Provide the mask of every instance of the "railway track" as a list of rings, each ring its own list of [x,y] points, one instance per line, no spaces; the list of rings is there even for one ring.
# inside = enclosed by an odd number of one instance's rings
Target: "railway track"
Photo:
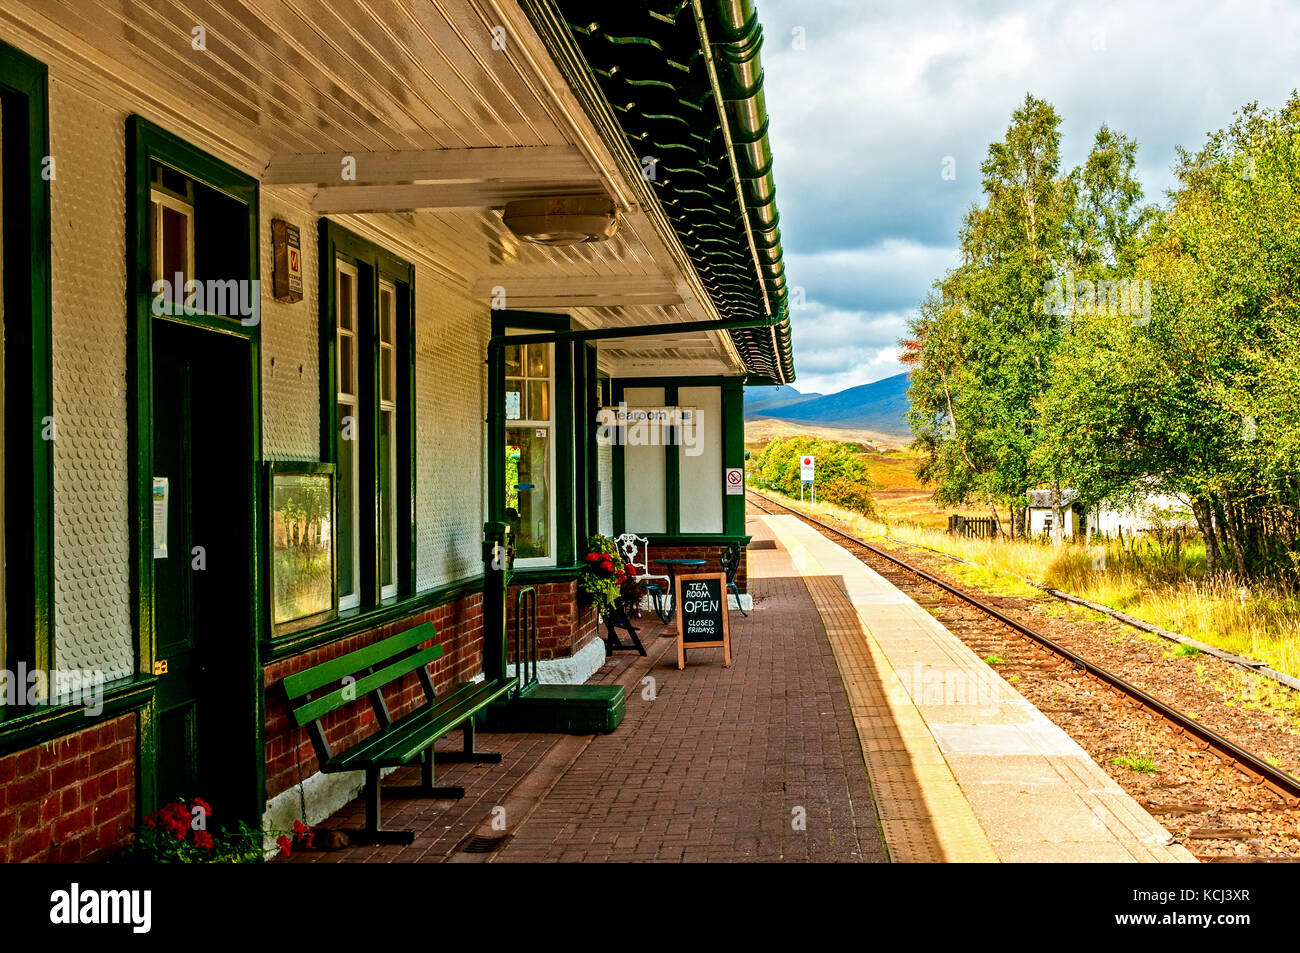
[[[1048,637],[959,588],[840,528],[749,489],[746,495],[752,506],[771,515],[793,515],[843,544],[849,552],[879,572],[883,560],[885,577],[901,572],[916,577],[1011,631],[1035,647],[1121,695],[1127,702],[1141,707],[1167,724],[1180,735],[1238,770],[1251,782],[1265,786],[1274,792],[1290,807],[1300,806],[1300,781],[1183,713],[1110,671],[1090,661]],[[1041,663],[1031,662],[1023,663],[1029,668]]]

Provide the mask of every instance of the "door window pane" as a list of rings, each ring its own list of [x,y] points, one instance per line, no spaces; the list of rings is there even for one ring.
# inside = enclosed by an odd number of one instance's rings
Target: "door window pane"
[[[394,478],[396,451],[394,411],[388,410],[380,414],[379,449],[380,543],[380,560],[381,588],[385,590],[395,589],[396,583],[395,571],[396,567],[395,537],[396,507]]]
[[[528,362],[527,377],[549,377],[549,345],[541,344],[533,344],[527,347]]]
[[[548,428],[515,427],[507,429],[506,438],[507,477],[506,482],[507,506],[515,510],[519,517],[516,529],[516,559],[549,557],[551,553],[551,490],[550,486],[551,454]]]
[[[521,347],[517,345],[504,347],[505,374],[508,376],[518,377],[522,375]]]
[[[340,402],[338,406],[339,427],[337,480],[338,486],[338,503],[337,524],[339,591],[340,600],[355,596],[357,587],[356,572],[357,558],[356,511],[356,458],[354,441],[343,438],[350,424],[353,407]]]
[[[526,411],[523,400],[524,396],[524,382],[520,380],[507,380],[505,385],[506,391],[505,397],[506,419],[511,420],[517,420],[524,419]]]
[[[354,377],[355,358],[352,335],[340,334],[338,360],[339,391],[343,394],[352,395],[356,394],[356,383]]]
[[[549,394],[549,380],[528,380],[528,394],[527,419],[538,421],[550,421]]]

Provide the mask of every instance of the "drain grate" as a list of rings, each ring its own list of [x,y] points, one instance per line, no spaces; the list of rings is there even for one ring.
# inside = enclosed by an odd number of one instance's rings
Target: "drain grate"
[[[496,852],[504,846],[510,835],[501,835],[492,837],[471,835],[459,846],[458,853],[484,854]]]
[[[772,539],[760,539],[752,540],[748,545],[749,550],[774,550],[777,548],[776,541]]]

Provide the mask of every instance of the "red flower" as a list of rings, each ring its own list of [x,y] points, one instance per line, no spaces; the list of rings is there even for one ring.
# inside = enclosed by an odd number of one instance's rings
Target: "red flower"
[[[194,840],[194,844],[201,849],[208,850],[212,848],[213,844],[213,840],[210,834],[204,830],[200,830],[195,833]]]
[[[201,798],[195,797],[192,802],[192,805],[200,808],[203,812],[205,818],[212,816],[212,810],[208,802]]]
[[[282,835],[277,838],[277,842],[281,856],[286,857],[291,856],[291,843],[290,838],[286,835]]]

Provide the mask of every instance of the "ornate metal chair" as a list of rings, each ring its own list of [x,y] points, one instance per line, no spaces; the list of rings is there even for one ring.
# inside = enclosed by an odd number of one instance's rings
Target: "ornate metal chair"
[[[664,608],[665,595],[672,582],[667,575],[651,575],[649,569],[649,561],[648,540],[633,533],[624,533],[616,538],[615,542],[626,564],[635,567],[634,574],[641,580],[650,596],[657,615],[666,625],[669,620]],[[650,582],[655,579],[661,582]]]

